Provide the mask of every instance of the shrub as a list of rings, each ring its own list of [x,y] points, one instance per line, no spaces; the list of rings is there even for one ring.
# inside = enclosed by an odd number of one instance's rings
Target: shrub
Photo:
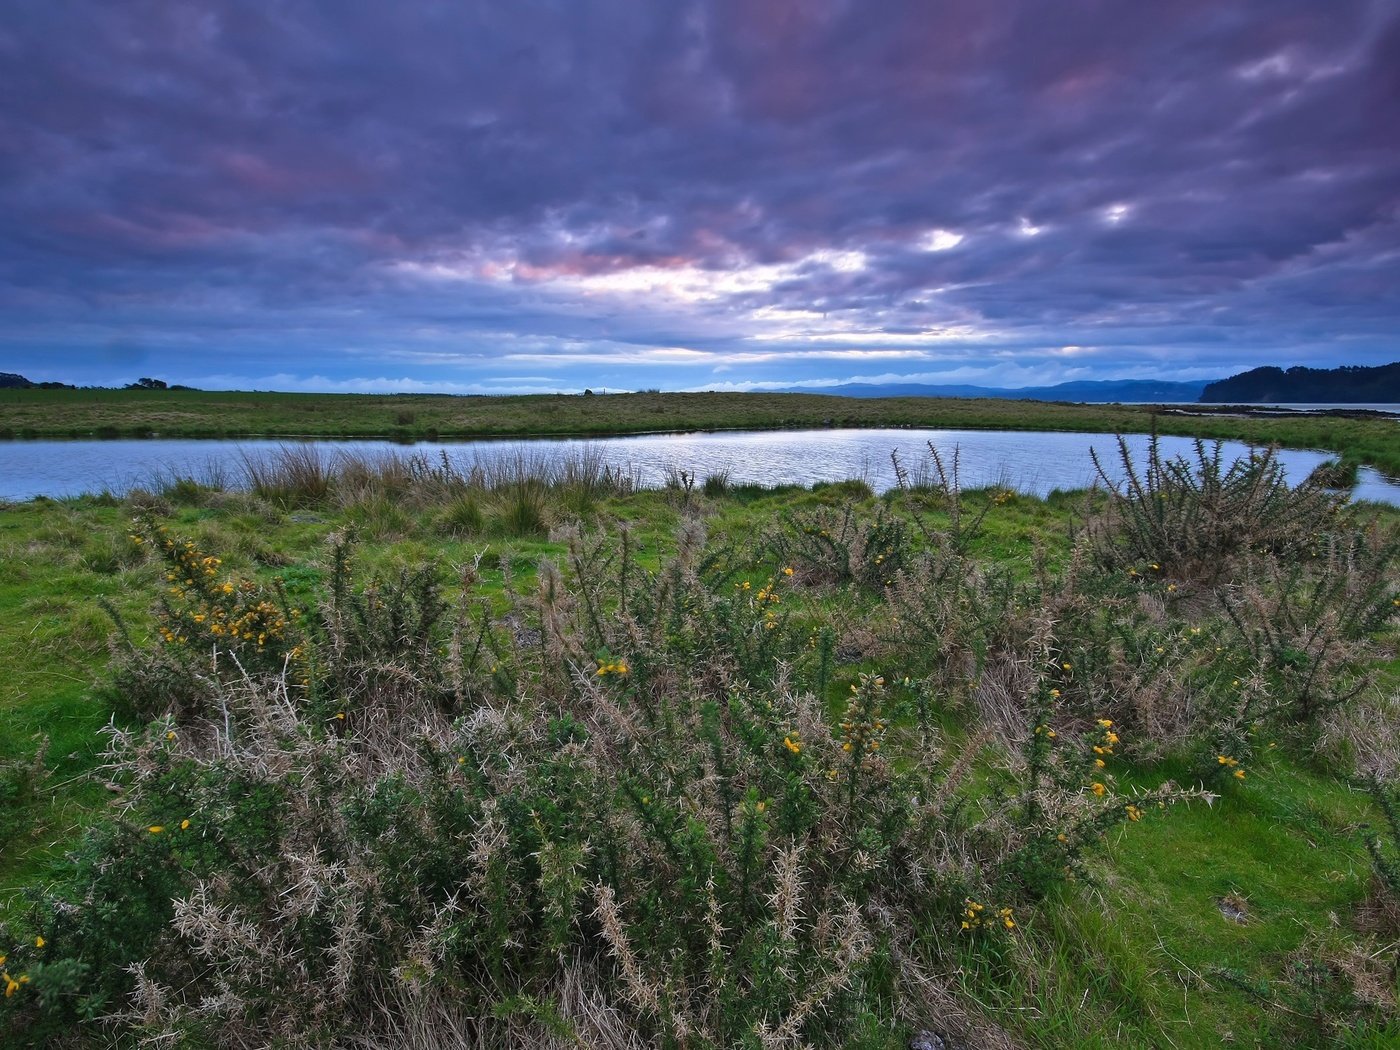
[[[1346,495],[1330,492],[1313,477],[1290,489],[1273,448],[1224,464],[1222,443],[1195,442],[1195,459],[1163,459],[1156,434],[1152,436],[1145,470],[1138,468],[1124,438],[1118,437],[1119,457],[1125,481],[1118,485],[1095,452],[1094,463],[1111,500],[1107,514],[1094,530],[1099,556],[1109,565],[1156,566],[1168,577],[1210,585],[1229,576],[1241,554],[1263,551],[1280,557],[1308,552],[1319,533],[1332,529]]]
[[[1371,834],[1366,840],[1367,847],[1372,859],[1374,875],[1395,902],[1400,903],[1400,790],[1395,783],[1381,781],[1377,776],[1371,776],[1365,782],[1383,818],[1384,844],[1380,835]]]
[[[1099,752],[1117,743],[1115,728],[1072,712],[1050,673],[1032,681],[1011,753],[998,762],[983,733],[952,754],[941,745],[924,683],[890,673],[842,672],[790,610],[799,578],[706,542],[700,526],[685,523],[672,561],[653,571],[637,563],[632,539],[567,530],[563,562],[541,564],[533,594],[515,594],[508,563],[505,616],[475,593],[475,568],[465,570],[460,600],[446,602],[435,566],[356,583],[349,544],[338,540],[320,609],[235,635],[210,628],[262,610],[261,592],[224,579],[219,561],[150,524],[137,533],[176,577],[159,613],[161,642],[149,651],[132,645],[128,676],[140,668],[184,668],[188,697],[147,727],[113,731],[107,771],[124,786],[124,818],[87,839],[75,883],[37,903],[28,923],[50,946],[25,988],[0,1007],[9,1030],[54,1031],[101,1013],[115,1038],[192,1039],[223,1045],[393,1039],[413,1017],[443,1038],[450,1029],[509,1046],[594,1039],[601,1024],[632,1042],[720,1046],[897,1046],[921,1006],[904,1002],[893,959],[947,966],[949,947],[997,956],[1015,946],[1021,913],[1074,869],[1107,828],[1180,796],[1169,789],[1144,798],[1118,793]],[[873,550],[907,550],[905,536],[882,511],[848,526],[858,568]],[[826,697],[835,677],[846,690],[845,712],[829,720]],[[1039,642],[1022,652],[1028,666],[1046,669],[1050,652]],[[140,871],[143,885],[123,899],[116,889]]]

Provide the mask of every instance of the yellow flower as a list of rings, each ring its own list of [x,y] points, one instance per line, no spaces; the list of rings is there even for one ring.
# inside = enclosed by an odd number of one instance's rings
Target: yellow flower
[[[150,834],[158,834],[164,831],[164,825],[150,825],[147,829]]]
[[[342,721],[346,719],[346,715],[345,712],[337,712],[335,716],[334,716],[336,720],[340,720]]]
[[[756,803],[755,809],[757,813],[761,813],[765,812],[766,808],[766,803],[762,801]]]
[[[1124,808],[1130,820],[1135,822],[1139,820],[1141,816],[1141,811],[1134,805],[1129,804]]]
[[[35,948],[44,948],[46,944],[45,939],[41,936],[36,936],[35,943]]]
[[[789,735],[784,737],[783,744],[791,753],[796,754],[800,753],[801,747],[800,743]]]
[[[782,571],[784,576],[791,577],[794,573],[794,569],[791,567],[784,567]]]
[[[191,824],[190,820],[187,818],[182,820],[180,827],[181,830],[188,830]]]
[[[1068,671],[1072,670],[1072,666],[1069,662],[1064,662],[1061,666],[1063,670]]]
[[[1056,689],[1051,689],[1049,695],[1053,698],[1057,698],[1061,695],[1060,690]]]
[[[1113,724],[1113,720],[1105,719],[1100,718],[1102,719],[1098,719],[1098,725],[1103,728],[1111,728]]]
[[[1057,834],[1057,841],[1061,843],[1067,843],[1067,837],[1064,833]]]
[[[1097,757],[1094,761],[1095,767],[1101,769],[1105,768],[1106,764],[1103,759]]]
[[[1101,797],[1106,793],[1106,788],[1104,784],[1100,782],[1094,782],[1091,786],[1091,790],[1097,797]]]
[[[165,738],[169,741],[173,741],[176,737],[176,733],[172,730],[173,731],[168,731]]]
[[[1237,769],[1234,773],[1234,777],[1241,780],[1245,779],[1245,771],[1241,769]]]

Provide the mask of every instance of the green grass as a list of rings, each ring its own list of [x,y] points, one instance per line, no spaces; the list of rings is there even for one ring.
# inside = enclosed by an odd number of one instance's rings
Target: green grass
[[[1347,462],[1371,465],[1400,476],[1400,429],[1393,420],[1348,418],[1336,415],[1242,416],[1211,406],[1193,406],[1189,413],[1149,406],[1091,405],[986,399],[899,398],[863,399],[800,394],[646,393],[588,396],[554,395],[488,397],[99,390],[0,390],[0,438],[168,437],[255,437],[392,438],[406,441],[457,438],[549,436],[596,436],[691,430],[903,427],[1139,433],[1152,432],[1338,451]]]
[[[1302,953],[1325,956],[1346,951],[1370,875],[1359,826],[1374,817],[1368,798],[1295,745],[1267,751],[1243,783],[1231,782],[1213,805],[1178,806],[1116,828],[1090,868],[1091,880],[1065,883],[1029,915],[1006,950],[1016,954],[1014,966],[965,945],[959,984],[984,1015],[1037,1047],[1392,1046],[1400,1035],[1394,1015],[1371,1018],[1351,1032],[1317,1026],[1281,1007],[1289,965]],[[20,917],[22,889],[63,878],[63,854],[83,828],[103,818],[111,799],[97,771],[112,700],[104,688],[109,622],[98,600],[112,601],[139,639],[151,631],[150,609],[162,584],[157,566],[134,555],[127,537],[134,508],[105,500],[44,501],[0,508],[0,666],[0,762],[24,762],[47,736],[49,783],[24,807],[24,832],[6,845],[0,863],[0,919]],[[347,524],[359,529],[362,576],[437,560],[449,581],[459,567],[479,562],[486,598],[504,609],[507,561],[515,591],[530,593],[540,557],[561,560],[566,547],[528,520],[504,525],[510,536],[443,531],[438,507],[363,503],[288,511],[239,496],[206,506],[174,505],[168,526],[221,556],[232,574],[281,584],[295,603],[311,604],[327,583],[327,540]],[[1058,494],[1046,500],[1017,495],[994,506],[970,554],[1028,580],[1038,550],[1052,570],[1066,563],[1073,527],[1086,510],[1081,496]],[[221,397],[248,398],[227,424],[265,433],[301,412],[333,433],[350,407],[335,398],[276,396],[60,393],[91,422],[149,400],[151,428],[171,425],[154,408],[201,402],[196,421]],[[709,498],[693,494],[712,536],[735,552],[735,565],[778,517],[845,507],[853,492],[833,486],[813,490],[740,488]],[[591,500],[588,517],[595,526],[629,526],[641,565],[656,570],[671,550],[684,507],[680,493],[660,491]],[[414,411],[419,424],[476,432],[475,400],[351,399],[372,407],[358,425],[374,427],[377,412]],[[816,590],[795,599],[791,613],[814,624],[857,624],[876,607],[870,598]],[[1147,789],[1187,770],[1169,762],[1122,768],[1122,786]],[[1117,410],[1022,407],[1028,417],[1072,426],[1092,412],[1118,420]],[[0,409],[7,424],[48,391],[10,398]],[[628,398],[562,399],[561,416]],[[905,403],[822,402],[875,412],[914,411]],[[1271,1003],[1241,988],[1228,974],[1276,989]],[[1220,909],[1223,898],[1245,902],[1247,921],[1234,923]],[[996,495],[982,491],[967,497],[973,511]],[[1392,689],[1400,672],[1394,660],[1381,669]],[[943,724],[954,740],[964,728],[951,714]],[[642,416],[620,416],[608,425],[641,425]],[[1342,435],[1351,423],[1314,421]],[[941,418],[923,425],[975,425]],[[928,523],[943,526],[947,516],[933,511]],[[871,669],[856,657],[843,670]],[[983,403],[977,411],[999,412],[1001,403]],[[561,517],[548,496],[544,513]],[[653,412],[667,400],[652,395]]]

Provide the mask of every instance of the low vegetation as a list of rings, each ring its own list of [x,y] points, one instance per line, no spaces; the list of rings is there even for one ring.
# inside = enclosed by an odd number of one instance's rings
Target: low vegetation
[[[1313,483],[1287,489],[1269,453],[1231,464],[1203,444],[1194,460],[1130,462],[1121,489],[1036,500],[1002,489],[961,492],[954,461],[897,465],[902,487],[878,498],[861,481],[773,491],[683,472],[654,492],[586,460],[549,471],[523,462],[468,477],[422,458],[314,463],[294,452],[253,465],[252,492],[182,478],[124,500],[37,501],[0,512],[0,553],[18,569],[0,589],[0,646],[13,673],[0,783],[5,841],[0,1030],[17,1045],[572,1047],[903,1047],[937,1038],[959,1047],[1390,1046],[1400,1039],[1396,688],[1397,524],[1393,510],[1357,508]]]

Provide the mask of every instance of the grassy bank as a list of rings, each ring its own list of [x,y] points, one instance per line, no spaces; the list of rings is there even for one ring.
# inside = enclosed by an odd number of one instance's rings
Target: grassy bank
[[[342,395],[174,391],[0,390],[0,436],[14,438],[112,437],[385,437],[403,440],[564,435],[603,436],[659,431],[884,426],[1134,433],[1151,431],[1337,451],[1349,459],[1400,476],[1400,428],[1393,420],[1303,416],[1267,417],[1228,415],[1211,406],[1189,415],[1145,406],[1083,405],[1016,401],[909,398],[859,399],[797,394],[648,393],[586,396],[453,397],[417,395]]]
[[[1399,752],[1394,511],[1377,522],[1308,487],[1289,493],[1262,462],[1225,476],[1191,463],[1179,474],[1138,464],[1144,492],[1119,501],[934,487],[877,498],[858,481],[801,489],[734,488],[721,474],[650,492],[598,469],[547,477],[399,471],[382,461],[324,474],[290,452],[245,493],[184,481],[119,500],[41,501],[0,509],[3,841],[0,963],[15,988],[0,1003],[0,1030],[10,1045],[94,1045],[146,1037],[190,1045],[903,1047],[921,1030],[973,1047],[1393,1046],[1398,1038],[1396,847],[1362,773],[1393,777]]]

